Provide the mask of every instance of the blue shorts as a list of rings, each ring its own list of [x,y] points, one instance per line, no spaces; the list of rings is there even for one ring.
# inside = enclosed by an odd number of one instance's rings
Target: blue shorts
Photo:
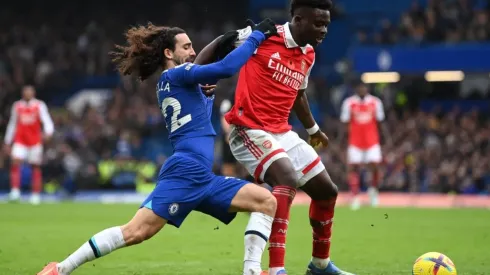
[[[211,172],[210,169],[189,157],[181,156],[172,156],[166,161],[161,170],[157,184],[154,190],[142,204],[141,207],[145,207],[152,210],[157,215],[167,220],[169,224],[179,227],[191,211],[196,210],[209,215],[217,219],[226,224],[230,223],[235,217],[237,213],[228,213],[232,200],[241,188],[249,182],[237,178],[218,176]]]

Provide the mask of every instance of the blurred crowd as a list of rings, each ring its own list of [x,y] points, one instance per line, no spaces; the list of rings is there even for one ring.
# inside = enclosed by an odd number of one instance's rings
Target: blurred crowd
[[[128,13],[133,7],[134,3],[127,1],[119,1],[115,11],[109,3],[90,1],[60,2],[55,12],[39,2],[30,3],[28,7],[22,6],[18,7],[12,2],[6,3],[0,11],[0,125],[4,126],[10,110],[9,106],[19,97],[19,88],[27,83],[36,85],[42,99],[51,98],[60,95],[52,95],[53,91],[68,90],[78,79],[93,76],[104,76],[116,74],[107,53],[112,50],[115,43],[124,43],[123,33],[130,25],[143,24],[152,21],[156,24],[166,24],[170,22],[185,29],[192,38],[196,50],[200,49],[219,34],[225,31],[237,28],[233,20],[235,10],[240,8],[239,3],[225,15],[221,14],[217,17],[217,11],[208,10],[210,5],[218,5],[223,0],[206,1],[206,6],[203,2],[177,1],[162,9],[142,9],[141,13]],[[111,10],[111,17],[107,16],[106,10]],[[126,85],[124,89],[133,88]],[[239,19],[245,16],[234,16]]]
[[[473,41],[478,42],[490,40],[490,23],[489,18],[490,12],[487,0],[480,1],[476,0],[428,0],[425,8],[420,5],[418,0],[414,0],[411,8],[395,21],[386,18],[381,20],[379,28],[373,31],[361,28],[357,33],[356,42],[360,44],[407,44],[418,45],[426,43],[442,42],[450,44],[465,41]]]
[[[157,107],[155,94],[156,76],[143,84],[130,77],[119,77],[111,63],[108,52],[112,50],[115,43],[124,43],[123,32],[132,25],[150,22],[157,24],[172,24],[184,28],[192,39],[196,52],[218,35],[244,22],[235,22],[245,17],[239,13],[245,11],[238,2],[224,14],[209,7],[223,5],[223,0],[201,2],[189,1],[174,1],[169,5],[155,3],[154,7],[142,8],[137,12],[126,12],[134,9],[133,1],[119,1],[116,10],[110,3],[89,0],[68,2],[57,1],[57,9],[53,10],[38,1],[27,6],[9,1],[0,11],[0,133],[4,133],[10,114],[10,105],[20,98],[21,87],[26,84],[34,84],[39,98],[55,105],[48,105],[56,126],[56,133],[46,146],[45,163],[45,178],[62,177],[66,174],[92,176],[97,172],[95,164],[98,160],[111,157],[124,158],[145,158],[141,143],[144,138],[163,132],[161,113]],[[104,104],[86,105],[81,112],[72,112],[59,100],[68,99],[73,85],[87,79],[95,79],[117,84],[110,89],[111,95]],[[0,154],[0,170],[7,171],[8,159],[3,150]],[[226,89],[226,81],[219,89]],[[158,162],[165,161],[162,154]],[[107,16],[107,11],[111,11],[111,16]]]
[[[386,126],[389,130],[390,137],[383,137],[385,141],[382,147],[384,160],[382,166],[383,179],[381,185],[381,190],[396,191],[457,193],[490,193],[490,120],[488,116],[477,112],[461,113],[456,109],[446,115],[436,110],[428,112],[404,110],[399,112],[392,110],[387,112]],[[324,128],[333,141],[329,149],[323,152],[322,156],[334,181],[340,183],[346,182],[346,146],[345,141],[339,141],[336,137],[341,123],[333,118],[326,121]]]
[[[225,14],[218,10],[212,11],[198,1],[177,1],[164,9],[156,9],[143,14],[122,12],[134,8],[132,2],[120,1],[116,10],[108,4],[88,0],[83,3],[59,3],[58,10],[48,18],[37,11],[43,8],[41,2],[32,4],[30,9],[17,10],[13,8],[0,10],[0,132],[4,132],[9,117],[10,105],[20,97],[20,88],[25,84],[35,84],[40,98],[50,101],[65,95],[57,93],[70,90],[74,82],[91,77],[116,78],[116,88],[111,86],[109,95],[103,104],[83,106],[80,112],[71,111],[63,105],[49,105],[56,127],[56,135],[47,143],[44,166],[45,180],[68,178],[80,180],[97,177],[97,161],[110,158],[120,160],[130,159],[149,160],[162,164],[171,152],[147,144],[167,145],[161,113],[156,104],[155,91],[156,76],[143,84],[130,77],[118,77],[107,54],[115,43],[124,43],[122,33],[130,24],[152,22],[156,24],[171,22],[187,30],[197,51],[219,34],[242,25],[243,11],[239,4]],[[455,111],[445,116],[437,111],[429,113],[395,106],[393,97],[383,94],[388,116],[387,124],[391,131],[393,143],[383,145],[385,160],[383,167],[384,179],[382,189],[386,190],[473,193],[484,192],[489,187],[489,155],[490,121],[477,113],[463,114]],[[460,40],[487,40],[489,27],[486,10],[474,11],[469,1],[442,1],[433,0],[427,10],[422,10],[415,4],[410,12],[403,15],[400,28],[394,28],[388,20],[374,39],[377,43],[393,43],[406,39],[410,40],[451,41],[457,32]],[[337,140],[339,124],[335,111],[323,120],[324,128],[333,144],[321,154],[334,181],[342,187],[346,188],[345,144]],[[323,117],[326,112],[338,108],[341,99],[330,100],[334,93],[321,77],[310,81],[308,93],[316,115]],[[219,132],[219,105],[223,98],[232,98],[236,77],[220,82],[216,91],[215,128]],[[4,152],[0,152],[0,179],[8,170],[8,158]],[[220,167],[220,150],[217,150],[217,173]],[[105,15],[106,9],[112,11],[110,18]],[[216,5],[226,0],[215,0]],[[90,15],[90,20],[79,15]]]

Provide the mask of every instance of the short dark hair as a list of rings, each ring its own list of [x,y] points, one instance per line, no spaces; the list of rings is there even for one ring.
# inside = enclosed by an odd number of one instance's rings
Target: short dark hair
[[[291,6],[290,10],[291,16],[294,16],[295,11],[300,8],[307,7],[312,8],[316,8],[324,10],[329,10],[331,9],[333,5],[331,0],[291,0]]]
[[[164,50],[167,49],[175,50],[175,36],[185,32],[184,30],[176,27],[156,26],[149,22],[146,26],[141,26],[133,27],[126,31],[125,35],[127,42],[127,46],[115,45],[116,50],[109,53],[119,72],[124,75],[128,75],[135,74],[142,82],[156,72],[160,67],[164,66],[165,57]]]

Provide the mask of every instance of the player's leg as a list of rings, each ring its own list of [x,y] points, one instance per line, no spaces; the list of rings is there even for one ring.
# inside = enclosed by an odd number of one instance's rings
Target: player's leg
[[[288,155],[291,159],[298,177],[298,186],[311,197],[309,216],[310,221],[313,231],[313,243],[312,260],[308,268],[307,274],[322,274],[326,275],[349,274],[338,269],[330,260],[330,243],[334,213],[338,192],[337,186],[332,181],[318,155],[315,150],[294,132],[289,132],[281,138],[280,143],[286,147]],[[286,144],[290,144],[288,148]]]
[[[244,235],[244,258],[243,275],[259,275],[262,271],[261,260],[268,241],[270,237],[271,232],[277,205],[276,199],[268,190],[253,184],[247,184],[239,191],[232,201],[230,211],[234,211],[247,212],[251,213]]]
[[[371,206],[377,207],[379,203],[379,195],[378,186],[381,179],[380,176],[379,165],[382,161],[382,154],[380,145],[378,144],[368,149],[366,153],[366,162],[368,162],[371,174],[371,178],[370,185],[368,188],[368,193],[370,200]]]
[[[246,129],[232,126],[232,130],[230,136],[230,147],[236,159],[245,166],[249,173],[253,175],[257,182],[267,182],[272,187],[272,193],[277,201],[277,208],[272,227],[269,249],[269,270],[271,274],[275,275],[283,270],[285,265],[285,246],[291,205],[296,193],[296,186],[297,178],[292,164],[285,151],[274,137],[270,134],[264,131]]]
[[[244,242],[244,259],[243,274],[246,275],[260,274],[262,270],[261,267],[261,259],[271,232],[272,224],[276,209],[276,199],[268,190],[254,184],[236,178],[215,176],[217,177],[213,181],[213,187],[208,197],[197,209],[218,219],[227,224],[235,217],[237,212],[252,212],[252,213],[245,231]]]
[[[106,255],[120,248],[138,244],[152,237],[163,228],[167,221],[153,212],[153,211],[147,208],[140,208],[135,215],[127,224],[106,229],[94,235],[77,250],[60,263],[50,263],[37,275],[67,275],[72,273],[75,269],[88,262]]]
[[[196,208],[205,197],[207,185],[200,184],[207,178],[186,179],[182,179],[181,175],[195,170],[197,176],[207,176],[198,170],[200,166],[191,161],[185,162],[181,161],[177,158],[170,157],[162,169],[163,176],[153,191],[142,204],[133,219],[128,223],[122,226],[113,227],[100,232],[93,237],[65,260],[53,268],[53,264],[48,265],[39,275],[65,275],[69,274],[76,268],[82,264],[105,255],[119,248],[140,243],[150,238],[162,229],[166,223],[179,227],[191,211]],[[42,273],[46,271],[52,271],[52,273]],[[199,182],[194,186],[192,182]]]
[[[282,274],[280,272],[285,269],[286,240],[292,203],[296,194],[296,186],[297,178],[292,164],[289,158],[282,158],[275,161],[270,165],[265,174],[264,179],[272,188],[272,193],[275,197],[277,201],[277,208],[272,227],[272,231],[270,239],[269,252],[269,272],[271,275]]]
[[[351,203],[351,209],[355,210],[359,209],[361,205],[359,196],[361,188],[361,176],[360,178],[361,165],[363,161],[364,152],[358,148],[353,146],[349,145],[347,152],[347,158],[348,168],[347,166],[348,172],[347,179],[351,196],[350,205]]]
[[[352,275],[352,274],[341,270],[330,261],[330,253],[332,229],[336,201],[338,193],[337,187],[332,181],[326,170],[324,169],[314,177],[314,173],[304,175],[307,177],[313,176],[312,178],[308,180],[302,188],[312,199],[309,213],[310,221],[313,231],[313,243],[312,260],[309,266],[306,275]]]
[[[32,184],[31,189],[32,191],[30,201],[31,204],[38,204],[41,202],[42,182],[42,172],[41,168],[43,152],[43,148],[41,144],[39,144],[28,148],[28,152],[27,161],[31,166],[32,172]]]
[[[21,170],[20,170],[22,162],[27,158],[28,152],[27,147],[17,143],[14,143],[12,147],[11,153],[10,180],[10,187],[11,189],[9,197],[11,201],[15,201],[20,199],[21,191],[20,192],[21,182]]]

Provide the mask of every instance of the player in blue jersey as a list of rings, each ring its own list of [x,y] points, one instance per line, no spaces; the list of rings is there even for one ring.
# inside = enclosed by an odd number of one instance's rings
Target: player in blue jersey
[[[235,50],[219,62],[203,66],[191,63],[196,56],[189,38],[185,32],[178,28],[160,27],[152,25],[131,28],[126,34],[128,46],[117,46],[118,52],[112,54],[120,72],[124,74],[135,74],[143,81],[158,70],[164,70],[157,84],[158,103],[165,118],[174,153],[164,164],[159,174],[157,186],[141,206],[131,221],[124,225],[106,229],[96,234],[62,262],[48,264],[38,275],[68,275],[84,263],[106,255],[119,248],[138,244],[152,237],[164,227],[166,223],[179,227],[190,212],[196,210],[212,216],[227,224],[233,220],[237,212],[256,212],[247,226],[245,234],[245,254],[243,274],[261,274],[261,253],[257,255],[257,251],[264,251],[269,236],[276,207],[276,200],[269,191],[258,186],[236,178],[217,176],[212,173],[215,132],[210,120],[214,97],[207,97],[201,89],[199,83],[215,83],[220,79],[234,75],[252,55],[259,45],[270,36],[277,34],[274,22],[269,19],[261,22],[245,44]]]

